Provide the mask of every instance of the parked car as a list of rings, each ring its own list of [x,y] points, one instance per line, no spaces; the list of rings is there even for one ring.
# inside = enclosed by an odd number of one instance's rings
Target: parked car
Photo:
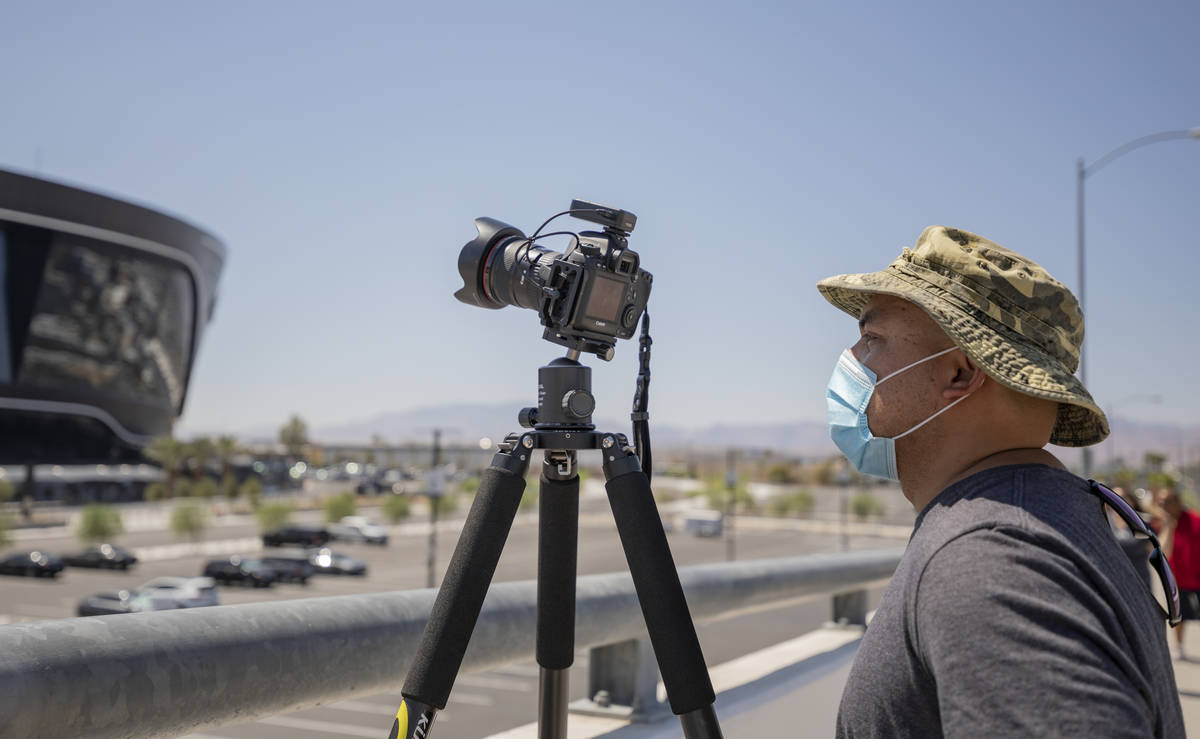
[[[332,538],[347,541],[355,541],[386,546],[388,542],[388,532],[381,526],[376,524],[361,516],[347,516],[342,518],[340,522],[328,525],[328,530]]]
[[[64,568],[62,561],[57,557],[48,553],[37,550],[13,554],[0,561],[0,574],[20,575],[32,577],[45,577],[56,578]]]
[[[315,570],[309,560],[309,556],[302,551],[292,556],[286,553],[262,557],[260,561],[265,565],[275,571],[280,582],[289,582],[307,585],[310,577],[314,574]]]
[[[716,537],[722,535],[724,526],[724,516],[720,511],[708,510],[694,510],[687,513],[684,520],[684,530],[701,537]]]
[[[264,546],[277,547],[287,545],[314,546],[322,546],[329,542],[331,538],[329,531],[321,528],[298,526],[286,526],[274,531],[262,534],[262,539]]]
[[[152,597],[172,597],[184,607],[198,607],[219,605],[219,598],[215,581],[209,577],[178,577],[166,576],[152,579],[138,588],[139,593]]]
[[[361,560],[342,554],[334,552],[328,548],[317,548],[309,551],[309,560],[317,574],[327,574],[365,576],[367,572],[367,564]]]
[[[237,554],[226,558],[209,561],[204,568],[202,574],[222,584],[228,584],[236,582],[247,586],[258,587],[270,587],[278,578],[275,570],[263,564],[260,560],[243,558]]]
[[[78,616],[88,616],[175,609],[182,607],[173,597],[148,595],[135,590],[122,589],[117,591],[105,591],[85,598],[78,603],[77,612]]]
[[[126,570],[139,561],[132,553],[121,547],[105,543],[91,546],[78,553],[63,556],[62,560],[65,565],[76,567],[82,567],[116,569]]]

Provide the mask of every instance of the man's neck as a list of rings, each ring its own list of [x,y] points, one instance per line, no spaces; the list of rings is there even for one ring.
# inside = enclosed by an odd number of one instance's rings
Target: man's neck
[[[912,480],[901,478],[902,490],[916,511],[920,512],[941,492],[955,483],[987,469],[1014,464],[1044,464],[1062,469],[1067,469],[1054,455],[1042,448],[1011,448],[991,452],[968,463],[940,471],[925,466]]]

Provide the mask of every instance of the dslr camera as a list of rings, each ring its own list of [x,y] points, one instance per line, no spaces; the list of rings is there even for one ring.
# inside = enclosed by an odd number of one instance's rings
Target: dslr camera
[[[636,223],[636,216],[629,212],[581,200],[573,200],[569,209],[550,218],[530,237],[511,225],[485,216],[474,220],[479,235],[464,245],[457,264],[464,284],[454,296],[465,303],[495,310],[510,305],[538,311],[544,330],[543,338],[575,352],[594,354],[604,360],[612,359],[616,339],[631,339],[646,308],[653,276],[640,268],[640,256],[628,247],[628,238]],[[566,214],[604,227],[602,231],[540,233],[552,220]],[[539,239],[570,234],[569,246],[562,254],[537,244]]]

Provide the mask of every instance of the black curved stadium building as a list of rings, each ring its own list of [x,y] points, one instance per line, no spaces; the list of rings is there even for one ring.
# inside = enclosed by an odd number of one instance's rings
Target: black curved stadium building
[[[184,406],[194,357],[215,303],[215,292],[226,250],[215,237],[172,216],[119,199],[0,169],[0,464],[52,463],[65,464],[140,461],[140,449],[154,437],[168,432]]]

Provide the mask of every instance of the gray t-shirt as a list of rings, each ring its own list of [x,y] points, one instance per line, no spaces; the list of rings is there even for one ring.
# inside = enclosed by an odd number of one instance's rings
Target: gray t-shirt
[[[854,661],[838,713],[838,737],[1184,737],[1181,708],[1165,636],[1165,620],[1145,582],[1115,541],[1100,502],[1083,479],[1047,465],[1015,465],[984,470],[947,488],[921,512],[901,563],[887,587]]]

